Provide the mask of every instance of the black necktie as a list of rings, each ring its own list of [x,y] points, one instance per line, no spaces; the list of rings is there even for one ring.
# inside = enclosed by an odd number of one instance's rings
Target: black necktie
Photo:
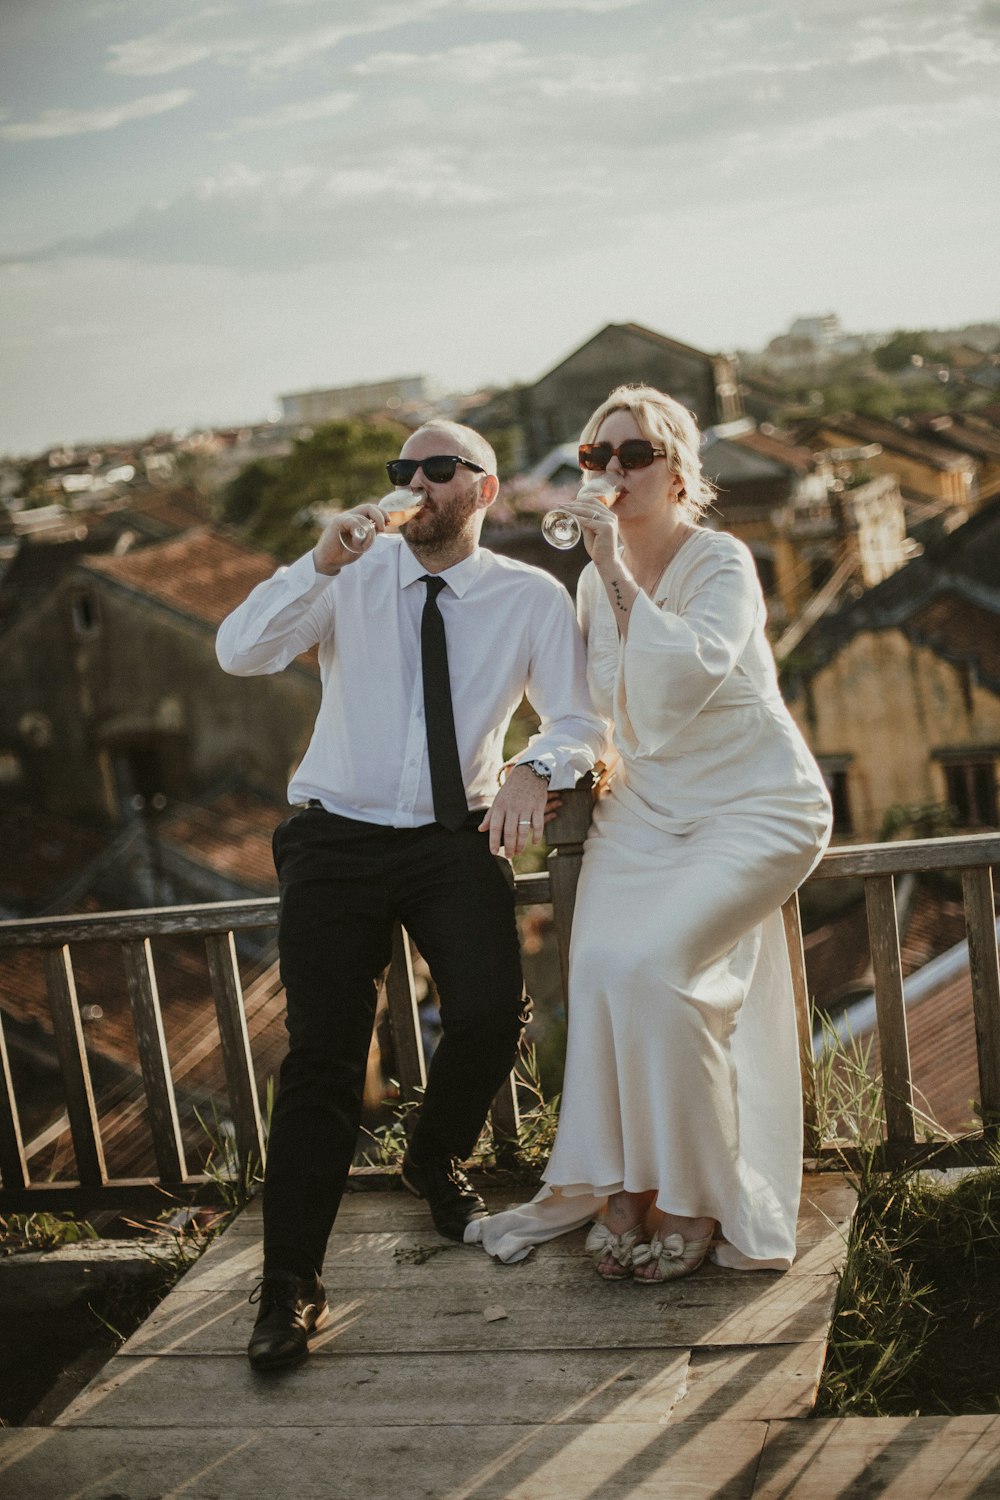
[[[456,738],[444,623],[438,607],[437,596],[446,585],[444,579],[430,575],[422,575],[427,588],[421,623],[421,653],[426,729],[434,812],[437,822],[453,831],[462,826],[469,814]]]

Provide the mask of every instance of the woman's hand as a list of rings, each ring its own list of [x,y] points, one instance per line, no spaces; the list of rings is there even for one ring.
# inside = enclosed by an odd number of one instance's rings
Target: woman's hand
[[[559,508],[574,516],[581,526],[583,542],[588,553],[598,570],[615,564],[619,556],[618,524],[613,508],[603,504],[598,500],[576,497],[560,502]]]

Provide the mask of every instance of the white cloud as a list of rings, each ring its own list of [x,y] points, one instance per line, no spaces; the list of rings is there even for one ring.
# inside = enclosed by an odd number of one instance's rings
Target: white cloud
[[[382,200],[418,204],[432,201],[442,205],[464,205],[489,203],[498,199],[499,193],[466,173],[452,155],[415,148],[402,148],[392,153],[392,159],[326,171],[311,165],[294,165],[270,172],[258,172],[241,163],[233,163],[197,185],[193,196],[202,203],[220,202],[268,205],[279,200],[286,202],[308,195],[308,218],[315,226],[322,217],[325,204]],[[163,206],[167,220],[178,204]]]
[[[489,43],[462,45],[431,53],[380,52],[352,66],[356,76],[414,75],[422,84],[442,82],[472,84],[478,89],[501,83],[507,97],[511,89],[532,92],[544,98],[561,100],[575,96],[608,95],[632,96],[642,91],[644,84],[637,78],[633,61],[605,57],[598,66],[592,58],[577,53],[536,55],[514,40],[502,40]]]
[[[525,47],[514,40],[501,40],[496,42],[462,45],[440,51],[427,53],[405,52],[381,52],[353,65],[351,71],[358,76],[417,73],[423,81],[429,76],[444,76],[481,84],[529,66],[529,59]]]
[[[163,34],[152,34],[109,46],[111,59],[106,65],[108,72],[131,77],[159,76],[202,61],[210,57],[213,51],[211,46],[203,43],[185,42]]]
[[[349,91],[336,91],[318,98],[282,105],[256,115],[237,117],[227,130],[214,133],[213,138],[221,140],[240,134],[278,129],[286,126],[312,122],[333,117],[349,110],[357,100],[357,93]]]
[[[927,135],[938,136],[1000,118],[1000,101],[971,97],[922,105],[880,105],[801,122],[783,134],[744,133],[735,142],[737,156],[745,157],[764,155],[789,157],[810,154],[826,147],[863,141],[876,136],[883,139],[892,134],[914,138]]]
[[[457,163],[442,156],[416,149],[400,152],[398,160],[381,167],[337,169],[328,175],[324,187],[330,198],[345,201],[384,199],[415,205],[433,202],[438,205],[480,205],[495,202],[500,194],[482,182],[462,173]]]
[[[426,19],[450,6],[452,0],[404,0],[404,3],[392,3],[377,5],[359,13],[354,20],[303,31],[279,44],[272,39],[266,48],[259,51],[252,65],[252,72],[269,72],[290,69],[311,61],[320,53],[330,50],[350,38],[388,31]]]
[[[186,103],[193,97],[193,90],[177,89],[120,104],[87,110],[62,108],[43,111],[35,121],[0,125],[0,136],[11,141],[29,141],[60,138],[115,129],[130,121],[162,114]]]
[[[648,3],[648,0],[464,0],[464,8],[472,12],[503,13],[554,11],[578,11],[595,14],[602,14],[632,8],[637,5]]]

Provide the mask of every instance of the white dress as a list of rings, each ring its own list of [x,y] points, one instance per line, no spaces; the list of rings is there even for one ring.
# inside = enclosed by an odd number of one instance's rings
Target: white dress
[[[579,603],[593,704],[612,723],[619,760],[610,795],[598,802],[585,850],[571,941],[569,1026],[564,1087],[557,1137],[535,1200],[470,1225],[465,1237],[504,1261],[519,1260],[536,1244],[588,1222],[615,1191],[656,1192],[656,1204],[668,1213],[717,1219],[722,1234],[713,1258],[739,1269],[786,1269],[792,1263],[802,1166],[801,1086],[791,980],[780,907],[815,866],[830,835],[830,802],[820,772],[780,696],[773,658],[764,632],[765,606],[750,552],[731,535],[698,528],[683,544],[651,596],[639,594],[623,642],[593,563],[580,576]]]

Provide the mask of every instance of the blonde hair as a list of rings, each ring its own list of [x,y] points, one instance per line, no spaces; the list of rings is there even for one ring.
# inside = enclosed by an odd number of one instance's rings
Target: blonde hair
[[[486,439],[472,428],[447,419],[431,419],[416,429],[412,436],[427,432],[439,432],[446,436],[459,451],[459,456],[467,458],[483,467],[489,475],[497,476],[497,459],[494,449]]]
[[[664,449],[670,471],[681,479],[679,501],[686,520],[696,522],[712,504],[715,496],[715,488],[703,475],[699,453],[700,433],[695,419],[691,412],[672,397],[649,385],[634,384],[617,386],[589,418],[581,434],[581,443],[594,442],[605,418],[617,411],[625,411],[632,415],[642,434],[656,447]]]

